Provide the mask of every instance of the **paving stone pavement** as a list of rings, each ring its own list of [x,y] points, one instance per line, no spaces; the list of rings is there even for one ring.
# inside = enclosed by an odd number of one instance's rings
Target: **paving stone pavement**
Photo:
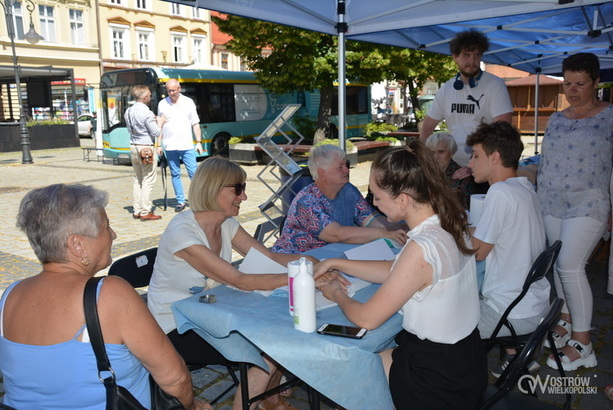
[[[41,268],[26,238],[15,226],[16,215],[20,201],[28,190],[58,182],[91,184],[110,193],[107,211],[111,224],[118,236],[113,247],[113,258],[116,259],[140,250],[156,246],[163,231],[174,215],[175,200],[170,198],[167,211],[162,210],[164,191],[159,176],[153,195],[157,213],[163,216],[161,220],[144,222],[131,218],[131,202],[132,168],[128,165],[114,165],[110,160],[85,162],[80,148],[38,150],[32,152],[34,164],[21,165],[21,153],[0,153],[0,202],[3,206],[3,215],[0,222],[0,293],[15,280],[37,274]],[[592,337],[599,363],[597,368],[570,372],[569,376],[587,377],[589,385],[598,389],[595,394],[573,394],[573,409],[602,409],[613,408],[613,404],[604,395],[604,386],[613,383],[613,301],[603,298],[606,285],[606,259],[593,261],[589,267],[589,277],[594,294],[594,315]],[[247,184],[248,200],[243,203],[239,220],[248,232],[253,233],[258,224],[265,221],[258,208],[272,193],[257,178],[264,166],[245,166],[248,175]],[[231,383],[225,368],[220,366],[211,366],[192,372],[195,392],[209,402]],[[362,192],[366,192],[370,162],[363,162],[351,169],[351,180]],[[297,387],[289,402],[299,409],[309,409],[306,389]],[[231,409],[234,391],[216,405],[215,409]],[[544,365],[546,357],[543,353],[539,361],[543,366],[538,374],[542,377],[558,375]],[[562,403],[565,397],[560,394],[544,394],[542,399],[555,403]],[[532,155],[533,139],[526,138],[526,155]],[[278,187],[278,180],[268,175],[265,181],[271,186]],[[88,139],[81,139],[82,147],[93,147],[93,142]],[[490,365],[497,361],[497,351],[489,354]],[[323,409],[336,408],[335,404],[327,401],[322,404]],[[183,182],[186,190],[190,184],[184,170]],[[169,197],[173,197],[172,187],[168,188]],[[5,394],[0,384],[0,396]],[[367,388],[367,378],[363,388]]]

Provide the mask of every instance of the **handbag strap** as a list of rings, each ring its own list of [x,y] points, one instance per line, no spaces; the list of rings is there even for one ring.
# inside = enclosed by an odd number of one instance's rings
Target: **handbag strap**
[[[92,277],[87,282],[84,291],[83,300],[87,330],[89,334],[91,344],[96,358],[99,376],[100,380],[107,386],[107,381],[115,385],[115,376],[110,364],[106,351],[100,326],[97,308],[97,292],[98,284],[103,277]],[[104,379],[100,376],[102,371],[109,371],[111,374],[110,378]]]

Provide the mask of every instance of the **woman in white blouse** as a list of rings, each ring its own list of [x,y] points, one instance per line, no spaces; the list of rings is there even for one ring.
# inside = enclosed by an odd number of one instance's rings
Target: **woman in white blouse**
[[[380,353],[389,378],[392,397],[396,408],[445,409],[475,408],[487,383],[487,360],[477,329],[480,314],[476,275],[476,266],[467,230],[467,219],[457,195],[451,191],[431,152],[420,141],[412,141],[406,149],[396,148],[381,153],[373,162],[369,182],[374,195],[374,203],[392,221],[406,221],[410,229],[407,242],[394,261],[356,261],[337,259],[328,259],[316,265],[316,276],[328,271],[338,270],[381,285],[371,299],[364,303],[357,302],[346,295],[342,285],[334,282],[320,288],[327,298],[336,302],[350,321],[358,326],[370,329],[376,328],[400,310],[403,314],[403,330],[396,338],[398,347]]]

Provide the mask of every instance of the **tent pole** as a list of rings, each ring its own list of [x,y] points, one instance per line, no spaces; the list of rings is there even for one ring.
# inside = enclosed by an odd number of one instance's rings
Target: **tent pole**
[[[539,96],[540,86],[539,82],[540,78],[540,68],[536,71],[535,92],[535,117],[534,132],[535,142],[534,155],[538,155],[539,151],[538,150],[538,142],[539,120]]]
[[[346,77],[345,70],[345,34],[347,30],[347,25],[345,22],[345,0],[338,0],[338,6],[337,10],[338,14],[338,22],[337,26],[338,36],[338,133],[339,147],[345,151],[346,147],[345,135],[346,133],[345,119],[346,109],[346,85],[345,81]]]

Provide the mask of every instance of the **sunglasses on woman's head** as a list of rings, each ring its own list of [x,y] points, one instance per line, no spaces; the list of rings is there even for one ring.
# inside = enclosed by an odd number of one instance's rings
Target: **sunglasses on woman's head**
[[[232,185],[228,185],[225,187],[233,187],[235,191],[235,194],[236,196],[240,196],[246,189],[246,183],[237,183]]]

